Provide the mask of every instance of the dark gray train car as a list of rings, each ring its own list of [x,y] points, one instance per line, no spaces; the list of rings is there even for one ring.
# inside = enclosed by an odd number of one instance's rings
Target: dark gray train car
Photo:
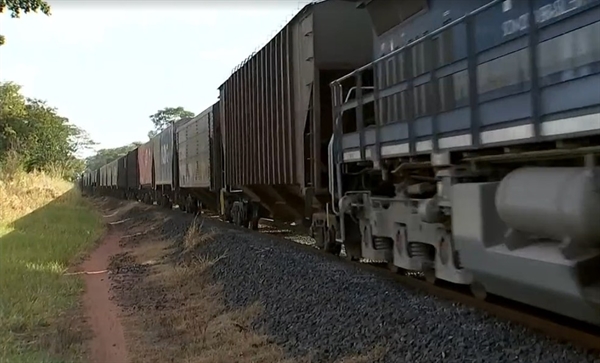
[[[220,102],[224,149],[224,182],[230,190],[241,190],[248,199],[260,202],[270,216],[290,220],[302,220],[307,218],[327,200],[327,146],[332,130],[331,94],[328,87],[331,81],[371,60],[373,41],[368,15],[349,1],[331,0],[305,6],[270,42],[241,65],[220,88]]]
[[[600,324],[600,254],[599,250],[600,176],[600,0],[544,0],[464,1],[428,0],[402,1],[374,0],[361,3],[372,20],[376,38],[374,50],[379,59],[332,83],[336,129],[330,144],[330,191],[333,196],[327,222],[319,224],[318,235],[333,236],[337,245],[342,242],[349,257],[388,261],[394,269],[422,272],[429,281],[442,280],[470,286],[475,295],[484,298],[489,292],[595,324]],[[363,74],[374,74],[371,87],[362,87]],[[344,85],[348,79],[355,79],[358,87],[353,89]]]
[[[126,183],[126,192],[127,198],[131,199],[135,199],[139,198],[141,199],[139,195],[140,187],[139,169],[138,162],[138,148],[134,148],[136,149],[129,151],[125,157],[127,178]]]
[[[193,118],[176,122],[176,134],[179,169],[179,183],[180,209],[193,213],[198,212],[203,205],[213,210],[219,210],[219,193],[222,186],[221,141],[219,118],[219,107],[217,102]]]
[[[117,158],[117,188],[120,196],[125,197],[127,193],[128,185],[128,174],[127,155]]]

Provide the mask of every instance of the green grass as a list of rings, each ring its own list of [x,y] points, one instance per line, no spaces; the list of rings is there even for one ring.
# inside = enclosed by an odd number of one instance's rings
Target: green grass
[[[63,274],[75,259],[90,248],[98,238],[102,230],[101,219],[89,202],[81,197],[78,191],[66,182],[49,179],[41,183],[40,175],[21,176],[20,181],[0,182],[0,208],[4,212],[0,221],[0,363],[63,362],[77,361],[82,355],[83,339],[81,319],[76,319],[81,294],[84,286],[81,276]],[[29,178],[38,178],[37,182],[31,180],[25,181]],[[8,207],[14,212],[8,214]]]

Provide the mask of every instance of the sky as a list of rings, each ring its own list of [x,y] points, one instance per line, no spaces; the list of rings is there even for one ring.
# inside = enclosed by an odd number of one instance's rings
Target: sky
[[[45,100],[73,123],[87,131],[97,144],[96,149],[119,147],[135,141],[145,142],[152,127],[149,116],[162,108],[180,106],[197,114],[218,100],[218,88],[229,76],[233,68],[262,46],[286,24],[301,6],[309,2],[305,0],[212,0],[49,0],[52,16],[30,13],[13,20],[8,14],[0,14],[0,33],[6,37],[5,45],[0,46],[0,80],[14,82],[22,86],[22,91],[26,96]]]

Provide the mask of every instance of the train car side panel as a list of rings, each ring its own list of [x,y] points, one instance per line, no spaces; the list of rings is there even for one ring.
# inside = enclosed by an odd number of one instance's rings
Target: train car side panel
[[[169,126],[153,139],[154,145],[153,155],[154,161],[155,185],[173,185],[173,153],[174,147],[173,130],[173,126]]]
[[[213,115],[211,107],[185,123],[178,125],[177,130],[177,139],[179,170],[179,185],[183,188],[209,188],[211,184],[210,155],[210,136],[209,129]]]
[[[152,139],[151,141],[139,146],[137,150],[138,170],[139,178],[139,182],[140,186],[145,188],[153,186],[153,147],[154,143]]]
[[[128,185],[128,174],[127,155],[125,155],[117,159],[117,187],[124,190],[127,189]]]
[[[128,153],[126,156],[127,180],[127,189],[138,189],[140,184],[139,176],[138,157],[138,149],[136,148]]]
[[[219,192],[223,186],[223,174],[224,174],[222,162],[223,152],[222,145],[222,139],[220,111],[220,106],[218,102],[212,106],[213,116],[211,120],[209,128],[210,138],[210,157],[211,183],[210,191]]]
[[[109,163],[108,167],[109,169],[109,187],[117,187],[118,185],[118,174],[119,170],[118,165],[119,159],[116,159]]]
[[[322,180],[323,168],[326,163],[326,146],[332,127],[321,128],[321,123],[332,123],[329,111],[321,112],[321,106],[329,93],[321,94],[321,83],[331,81],[342,74],[362,65],[370,56],[372,48],[371,31],[366,13],[357,9],[355,4],[339,0],[331,0],[327,2],[309,4],[303,8],[269,43],[240,66],[220,88],[221,120],[226,154],[224,160],[225,184],[234,186],[263,185],[275,186],[292,185],[318,189],[327,184]],[[339,21],[349,14],[352,21]],[[356,43],[353,38],[360,33],[360,42]],[[345,43],[352,43],[352,50]]]
[[[106,165],[104,165],[100,167],[98,171],[98,184],[100,187],[104,187],[106,184]]]

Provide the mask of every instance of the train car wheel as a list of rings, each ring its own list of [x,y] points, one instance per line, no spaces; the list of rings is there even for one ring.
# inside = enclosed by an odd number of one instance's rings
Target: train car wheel
[[[483,300],[487,299],[487,292],[485,288],[481,283],[477,282],[473,282],[470,286],[471,293],[478,299]]]

